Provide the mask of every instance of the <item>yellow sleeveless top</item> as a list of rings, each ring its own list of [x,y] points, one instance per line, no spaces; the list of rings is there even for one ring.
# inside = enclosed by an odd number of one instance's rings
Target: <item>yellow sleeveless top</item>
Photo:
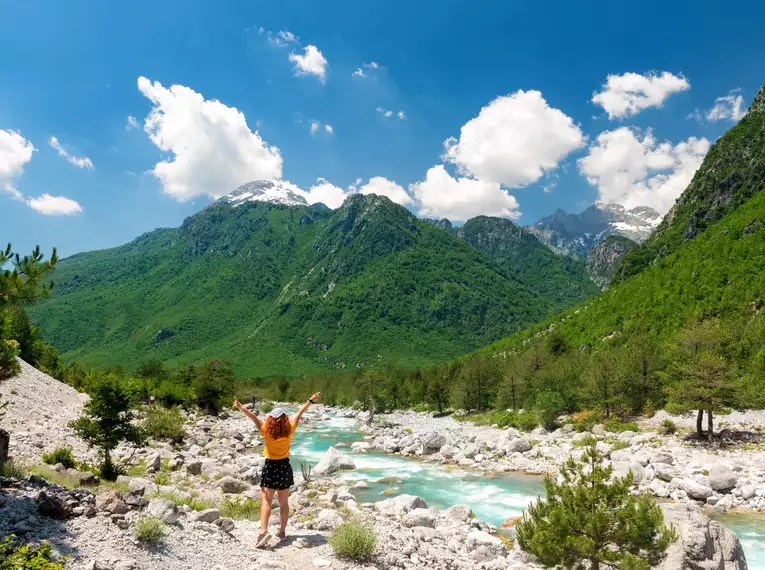
[[[277,439],[275,439],[268,434],[265,430],[265,422],[263,422],[260,432],[264,439],[265,443],[263,454],[267,459],[276,460],[284,459],[289,457],[291,440],[295,432],[295,426],[290,419],[290,424],[291,428],[289,436]]]

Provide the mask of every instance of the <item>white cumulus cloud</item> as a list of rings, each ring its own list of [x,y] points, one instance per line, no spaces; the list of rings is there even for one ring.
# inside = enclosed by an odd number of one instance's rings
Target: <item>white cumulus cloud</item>
[[[327,60],[318,48],[313,45],[309,45],[304,48],[304,52],[302,55],[294,53],[289,54],[289,60],[294,63],[296,75],[308,74],[317,76],[324,83],[326,75]]]
[[[330,134],[333,134],[334,132],[333,127],[329,124],[325,124],[324,127],[325,131]]]
[[[161,181],[164,191],[181,202],[202,195],[208,195],[216,198],[226,194],[248,181],[281,179],[282,159],[279,149],[266,143],[257,133],[250,130],[243,113],[216,100],[207,100],[199,93],[184,85],[174,85],[169,88],[143,77],[138,78],[138,88],[155,105],[146,120],[145,129],[151,141],[169,157],[155,164],[152,174]]]
[[[68,215],[75,215],[83,212],[83,209],[79,203],[66,197],[56,196],[52,196],[48,194],[44,194],[41,196],[25,200],[29,206],[40,214],[53,216]]]
[[[589,149],[587,155],[578,161],[579,170],[587,179],[589,183],[597,187],[601,201],[618,203],[628,208],[639,206],[650,206],[665,215],[688,185],[710,147],[709,140],[692,137],[675,145],[668,141],[658,143],[650,129],[643,133],[635,129],[623,127],[615,130],[602,132]]]
[[[32,143],[26,139],[18,132],[10,130],[0,130],[0,189],[7,191],[16,199],[23,199],[23,197],[16,187],[15,181],[23,174],[24,167],[31,159],[33,154],[36,150]]]
[[[585,145],[585,136],[573,120],[558,109],[549,106],[539,91],[519,91],[513,94],[499,97],[480,110],[480,114],[462,126],[459,139],[451,138],[445,141],[443,160],[455,164],[462,175],[469,175],[480,180],[504,185],[511,188],[522,187],[537,181],[547,171],[557,168],[559,162],[572,151]]]
[[[736,122],[740,121],[746,113],[745,103],[743,97],[738,93],[741,89],[734,89],[727,96],[718,97],[715,101],[715,105],[704,115],[708,121],[718,121],[727,119]]]
[[[320,125],[319,121],[311,121],[310,126],[310,132],[312,136],[316,136],[315,135],[318,131],[320,127]]]
[[[56,137],[51,136],[48,141],[50,146],[55,149],[60,156],[65,158],[69,163],[79,168],[85,168],[90,170],[94,170],[94,166],[91,160],[87,157],[79,157],[69,154],[61,144]]]
[[[465,221],[477,215],[483,215],[516,218],[520,216],[518,201],[500,187],[499,183],[462,177],[454,178],[448,173],[443,165],[438,165],[428,169],[425,180],[410,185],[410,190],[419,204],[419,214],[426,217],[446,218],[457,221]]]
[[[128,116],[126,126],[126,130],[129,131],[140,128],[136,118],[133,116]]]
[[[333,209],[340,207],[345,199],[350,194],[347,191],[329,182],[322,178],[318,178],[316,184],[311,186],[309,190],[306,194],[306,198],[309,204],[321,202]]]
[[[602,91],[593,94],[592,102],[603,107],[610,119],[627,117],[636,114],[644,109],[652,107],[661,107],[665,99],[672,94],[690,89],[690,82],[681,75],[675,75],[666,71],[659,75],[651,73],[643,75],[636,73],[626,73],[622,75],[609,75]]]
[[[413,202],[411,197],[402,186],[393,181],[387,179],[379,176],[370,178],[368,182],[358,187],[358,192],[362,194],[374,194],[384,196],[401,205],[407,205]]]

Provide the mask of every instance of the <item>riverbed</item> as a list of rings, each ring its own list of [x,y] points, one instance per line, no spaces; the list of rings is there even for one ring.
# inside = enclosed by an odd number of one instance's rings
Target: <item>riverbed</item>
[[[352,454],[357,470],[338,472],[337,477],[348,482],[349,487],[362,480],[369,486],[351,490],[360,502],[375,502],[401,493],[421,496],[428,505],[444,509],[456,504],[468,504],[479,519],[498,526],[504,521],[520,516],[527,505],[544,491],[541,477],[515,473],[490,473],[474,471],[420,459],[389,454],[371,449],[367,454]],[[341,451],[349,454],[351,443],[363,440],[364,434],[358,430],[356,419],[333,417],[328,420],[308,422],[300,426],[292,445],[293,468],[297,471],[301,460],[315,465],[330,446],[335,446]],[[750,570],[765,570],[765,515],[748,513],[711,516],[733,530],[741,540]]]

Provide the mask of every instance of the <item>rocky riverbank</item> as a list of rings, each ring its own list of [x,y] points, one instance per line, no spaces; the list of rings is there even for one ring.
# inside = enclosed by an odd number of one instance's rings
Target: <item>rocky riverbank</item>
[[[475,469],[551,472],[568,456],[579,452],[580,435],[564,432],[523,434],[474,426],[425,414],[400,413],[381,416],[381,421],[363,429],[369,433],[342,451],[331,448],[315,468],[315,480],[306,482],[298,473],[290,501],[291,515],[287,540],[264,551],[253,549],[260,524],[230,510],[227,505],[258,499],[262,441],[253,424],[241,414],[223,414],[216,418],[193,414],[186,416],[186,438],[178,446],[153,440],[144,450],[117,449],[119,459],[131,458],[132,470],[115,484],[103,485],[92,475],[54,466],[47,478],[87,490],[68,490],[37,477],[0,479],[0,535],[14,534],[28,541],[49,540],[60,554],[68,556],[67,567],[75,570],[230,569],[333,568],[347,570],[396,569],[505,570],[536,567],[521,551],[491,526],[475,518],[469,505],[457,505],[441,510],[412,495],[399,495],[371,503],[359,503],[352,488],[335,476],[340,469],[354,469],[354,456],[372,448]],[[755,487],[753,497],[762,498],[762,484],[747,464],[728,465],[730,472],[708,471],[696,456],[697,467],[679,463],[692,451],[683,443],[648,433],[616,436],[596,433],[618,470],[644,471],[639,486],[650,489],[660,480],[679,502],[665,507],[667,518],[675,522],[682,540],[673,546],[663,568],[693,567],[744,570],[743,555],[737,537],[701,513],[690,482],[711,491],[704,503],[744,504],[744,480]],[[79,460],[93,460],[93,454],[69,431],[66,422],[79,414],[86,397],[25,365],[22,375],[0,385],[0,390],[9,401],[11,454],[28,465],[39,464],[41,454],[63,445],[72,445]],[[375,529],[378,544],[370,560],[358,562],[338,557],[326,541],[333,529],[349,519],[358,519]],[[167,533],[160,545],[148,546],[135,536],[137,522],[147,513],[164,521]],[[329,419],[328,413],[364,419],[360,412],[316,407],[303,420],[318,426]],[[660,464],[673,471],[669,481],[662,480]],[[614,443],[624,440],[629,447],[615,451]],[[726,466],[727,456],[714,456],[715,462]],[[279,519],[276,504],[271,524]]]
[[[588,437],[596,437],[598,447],[611,462],[617,475],[632,470],[637,490],[646,491],[660,499],[687,500],[721,511],[732,510],[765,511],[765,448],[749,449],[745,446],[731,449],[721,449],[678,435],[663,435],[652,428],[659,419],[645,420],[645,431],[612,433],[597,425],[588,433],[576,433],[570,423],[550,433],[541,426],[526,434],[516,430],[477,426],[448,417],[435,417],[431,414],[412,412],[397,412],[378,416],[370,426],[366,422],[366,413],[347,409],[336,412],[342,416],[358,418],[362,430],[368,434],[368,442],[354,446],[354,451],[360,451],[366,446],[390,453],[424,458],[444,464],[488,471],[522,471],[535,474],[555,473],[569,457],[580,458],[582,446]],[[749,412],[728,419],[730,428],[750,430],[765,428],[765,414]],[[686,418],[673,418],[682,425]],[[669,418],[665,413],[660,420]]]

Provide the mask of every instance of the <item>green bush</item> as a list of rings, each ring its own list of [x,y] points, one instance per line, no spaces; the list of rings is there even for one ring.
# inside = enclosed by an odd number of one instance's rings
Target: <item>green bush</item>
[[[16,359],[19,354],[19,344],[14,340],[6,340],[0,337],[0,379],[8,378],[18,373],[20,369],[20,367]]]
[[[330,536],[328,541],[336,553],[340,556],[358,560],[369,558],[373,553],[376,547],[376,537],[374,529],[357,520],[353,519],[337,527]]]
[[[181,442],[185,436],[184,424],[185,420],[183,414],[177,407],[165,408],[161,406],[149,406],[146,410],[146,416],[143,422],[143,428],[149,437],[160,440],[167,440],[175,442]]]
[[[165,486],[170,484],[170,477],[168,473],[159,471],[155,475],[153,481],[156,485]]]
[[[640,430],[639,426],[633,422],[625,422],[621,420],[616,418],[612,418],[604,422],[604,427],[606,431],[619,433],[620,432],[628,431],[639,432]]]
[[[600,412],[593,410],[586,410],[584,411],[573,414],[572,418],[575,431],[580,432],[590,432],[594,426],[602,421],[602,417]]]
[[[21,465],[16,463],[11,459],[7,460],[0,469],[0,476],[7,477],[19,478],[19,479],[27,477],[27,470]]]
[[[166,528],[164,523],[157,518],[149,515],[142,515],[136,523],[133,529],[134,535],[141,541],[147,544],[156,544],[162,541],[166,534]]]
[[[62,464],[66,468],[74,468],[77,464],[73,454],[71,447],[59,447],[53,451],[42,456],[43,462],[50,465]]]
[[[43,542],[37,546],[30,544],[24,544],[20,545],[15,542],[15,535],[11,535],[4,538],[0,545],[0,570],[63,570],[66,559],[62,558],[56,561],[51,561],[53,554],[52,546],[48,542]]]
[[[245,498],[241,497],[233,498],[225,497],[222,502],[219,509],[221,516],[230,518],[236,520],[242,520],[259,521],[261,512],[261,501],[250,498]]]
[[[677,427],[675,423],[668,419],[664,419],[661,424],[660,431],[663,435],[668,435],[673,434],[677,432]]]
[[[264,402],[260,404],[259,409],[261,413],[266,414],[270,412],[274,409],[274,406],[272,402]]]
[[[619,440],[619,441],[614,442],[611,446],[611,452],[629,448],[630,446],[629,442]]]

